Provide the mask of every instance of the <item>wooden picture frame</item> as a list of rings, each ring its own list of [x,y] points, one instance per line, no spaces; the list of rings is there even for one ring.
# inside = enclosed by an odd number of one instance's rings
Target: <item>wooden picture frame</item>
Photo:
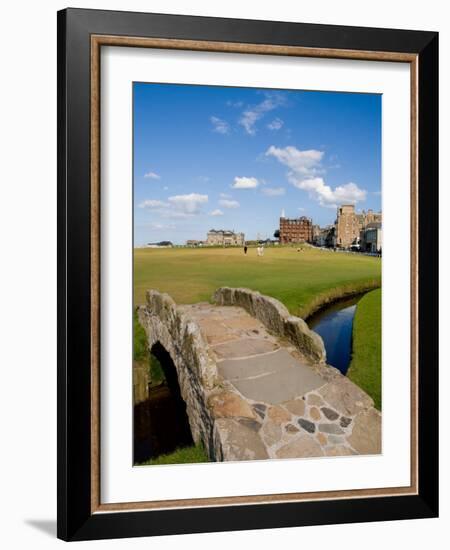
[[[75,9],[58,12],[58,538],[76,540],[265,528],[434,517],[438,515],[438,284],[438,34],[433,32],[350,27]],[[231,497],[177,501],[152,501],[137,503],[101,504],[100,497],[99,393],[100,285],[100,49],[109,45],[143,48],[263,54],[320,58],[356,59],[409,63],[411,68],[411,335],[411,487]]]

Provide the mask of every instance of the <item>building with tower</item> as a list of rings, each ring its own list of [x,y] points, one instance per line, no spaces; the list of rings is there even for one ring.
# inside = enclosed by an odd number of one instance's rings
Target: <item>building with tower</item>
[[[363,210],[361,213],[356,213],[354,204],[342,205],[338,207],[335,225],[335,246],[342,248],[348,248],[352,246],[360,244],[361,233],[371,224],[378,224],[381,228],[382,220],[382,214],[373,212],[370,208],[367,212]]]

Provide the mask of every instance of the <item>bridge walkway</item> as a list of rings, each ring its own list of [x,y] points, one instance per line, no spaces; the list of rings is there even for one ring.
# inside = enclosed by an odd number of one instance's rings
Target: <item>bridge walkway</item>
[[[219,374],[223,382],[223,390],[212,397],[210,403],[221,429],[224,444],[237,459],[260,458],[288,458],[381,453],[381,416],[368,395],[335,369],[323,364],[315,363],[301,354],[297,347],[285,339],[271,334],[263,324],[241,307],[212,305],[208,303],[178,306],[197,325],[215,360]]]

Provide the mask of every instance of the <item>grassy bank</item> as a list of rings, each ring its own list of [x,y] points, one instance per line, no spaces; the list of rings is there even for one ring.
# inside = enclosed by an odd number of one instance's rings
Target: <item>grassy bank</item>
[[[381,388],[381,288],[367,293],[358,303],[355,315],[353,327],[353,353],[352,360],[347,375],[350,379],[367,392],[374,400],[375,405],[377,409],[381,410],[382,403]]]
[[[174,452],[160,456],[154,459],[151,459],[138,465],[163,465],[172,464],[195,463],[203,463],[209,461],[208,457],[205,452],[202,445],[194,445],[196,446],[187,447],[175,450]]]
[[[145,302],[145,291],[150,288],[169,293],[177,303],[191,303],[210,300],[214,290],[221,286],[247,287],[277,298],[295,315],[307,317],[324,304],[337,298],[380,286],[381,282],[381,262],[379,258],[305,248],[299,253],[295,247],[266,248],[264,257],[257,257],[255,249],[250,248],[246,256],[241,248],[187,249],[134,249],[134,293],[135,305]]]

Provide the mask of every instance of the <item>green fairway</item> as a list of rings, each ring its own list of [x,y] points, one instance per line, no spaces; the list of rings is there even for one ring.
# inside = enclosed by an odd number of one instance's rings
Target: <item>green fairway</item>
[[[168,293],[178,303],[191,303],[210,300],[214,290],[222,286],[247,287],[279,299],[295,315],[307,317],[325,300],[361,290],[381,286],[381,260],[374,257],[320,250],[306,247],[299,253],[296,247],[266,248],[264,257],[257,257],[255,248],[250,248],[246,256],[241,248],[214,248],[194,249],[184,248],[162,249],[134,249],[134,299],[136,305],[144,303],[146,290],[151,288]]]
[[[354,320],[353,329],[353,353],[352,360],[347,375],[352,380],[369,394],[374,400],[376,409],[381,410],[381,295],[381,288],[367,293],[358,303]]]

